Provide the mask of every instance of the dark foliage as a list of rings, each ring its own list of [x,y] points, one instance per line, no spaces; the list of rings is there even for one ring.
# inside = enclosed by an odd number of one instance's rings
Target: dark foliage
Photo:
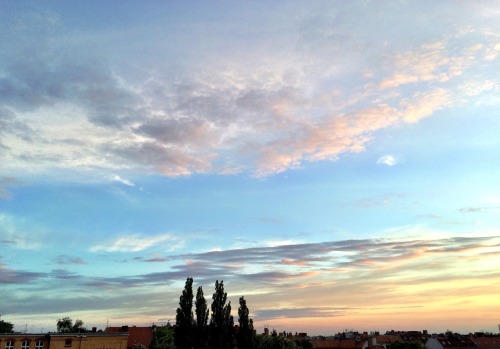
[[[294,341],[296,345],[298,348],[307,349],[313,349],[313,345],[311,341],[306,339],[295,339]]]
[[[239,328],[237,336],[238,342],[238,349],[252,349],[254,346],[254,334],[253,321],[249,317],[249,310],[246,304],[246,301],[242,295],[239,300],[240,306],[238,310],[238,314]]]
[[[57,332],[60,333],[81,333],[90,332],[82,325],[84,324],[82,320],[76,320],[74,324],[73,325],[73,320],[69,317],[65,317],[57,320]]]
[[[197,290],[195,305],[196,318],[196,322],[194,342],[194,349],[206,349],[208,345],[208,332],[207,323],[208,325],[209,312],[206,300],[203,293],[201,285]]]
[[[153,339],[151,345],[151,349],[176,349],[174,336],[174,332],[171,326],[159,326],[155,328],[154,333]]]
[[[0,333],[11,333],[15,332],[13,330],[14,325],[12,323],[4,321],[5,320],[0,320]]]
[[[193,280],[192,278],[187,278],[184,289],[180,298],[176,316],[175,344],[178,349],[192,349],[193,345],[194,320],[192,311],[193,301],[193,292],[192,288]]]
[[[234,321],[231,315],[231,304],[229,301],[226,305],[227,294],[224,290],[223,280],[219,284],[218,279],[215,284],[215,291],[212,298],[210,326],[210,335],[209,344],[212,349],[231,349],[233,346],[233,340],[234,338],[233,333]]]

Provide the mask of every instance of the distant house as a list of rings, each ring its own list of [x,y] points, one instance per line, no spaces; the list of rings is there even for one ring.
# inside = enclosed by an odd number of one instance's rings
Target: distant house
[[[400,336],[396,335],[374,335],[372,336],[368,336],[363,347],[363,349],[369,349],[367,348],[374,349],[379,348],[386,349],[392,344],[396,342],[403,342],[402,338]]]
[[[126,326],[116,327],[107,327],[104,333],[128,333],[128,339],[127,348],[130,349],[135,345],[140,344],[150,348],[153,339],[154,333],[156,326],[153,326],[147,327]]]
[[[0,348],[3,349],[49,349],[50,337],[45,334],[22,334],[17,333],[13,334],[0,334]]]
[[[363,349],[367,339],[355,338],[350,338],[348,339],[315,339],[311,340],[314,349]]]
[[[93,333],[70,334],[64,333],[55,333],[49,334],[49,349],[100,349],[104,348],[109,349],[126,349],[128,335],[126,333],[116,334],[102,333],[104,332],[97,333]]]
[[[424,345],[430,337],[427,330],[419,331],[396,331],[392,330],[386,332],[386,335],[397,336],[398,336],[405,342],[419,342],[423,344]]]
[[[500,336],[484,336],[478,337],[474,336],[470,338],[477,346],[478,348],[483,349],[500,349]]]
[[[427,349],[477,349],[478,347],[469,337],[465,336],[447,336],[445,337],[429,338],[425,345]]]
[[[126,349],[128,334],[124,333],[116,334],[109,334],[103,333],[91,332],[89,333],[58,333],[36,334],[23,333],[7,334],[0,334],[0,348],[3,349],[100,349],[104,348],[109,349]]]

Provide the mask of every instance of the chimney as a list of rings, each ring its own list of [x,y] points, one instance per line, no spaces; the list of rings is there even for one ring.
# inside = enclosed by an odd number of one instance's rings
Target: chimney
[[[92,333],[96,333],[97,332],[97,328],[96,327],[92,327]]]
[[[122,326],[121,329],[122,332],[128,332],[128,326],[124,325],[126,326]]]

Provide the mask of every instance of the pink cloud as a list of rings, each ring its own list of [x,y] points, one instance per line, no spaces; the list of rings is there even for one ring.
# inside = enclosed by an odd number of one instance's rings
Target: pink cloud
[[[403,118],[405,122],[412,123],[416,123],[422,119],[430,116],[437,110],[443,109],[451,104],[451,98],[450,93],[446,90],[441,88],[422,93],[416,93],[411,100],[406,99],[401,102]]]

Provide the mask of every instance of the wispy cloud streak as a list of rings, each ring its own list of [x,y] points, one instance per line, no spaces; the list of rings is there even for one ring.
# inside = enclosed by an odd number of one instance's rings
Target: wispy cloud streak
[[[103,309],[119,311],[121,302],[132,303],[145,310],[148,306],[146,294],[163,294],[162,298],[174,310],[184,279],[190,275],[209,294],[213,281],[224,279],[230,296],[247,295],[256,322],[291,321],[295,318],[319,318],[329,323],[338,318],[344,318],[368,311],[375,314],[393,312],[397,314],[410,306],[415,311],[430,311],[430,307],[445,307],[451,296],[458,294],[463,299],[481,306],[481,299],[471,287],[486,287],[480,297],[497,294],[499,290],[495,285],[500,278],[498,259],[500,252],[500,236],[486,237],[458,237],[442,239],[373,239],[332,241],[291,245],[259,247],[192,254],[168,255],[153,260],[162,262],[165,271],[139,274],[128,273],[122,268],[123,276],[99,277],[76,273],[63,269],[54,270],[49,274],[17,271],[2,265],[0,269],[0,279],[11,287],[22,284],[28,286],[36,279],[49,281],[55,279],[62,290],[77,287],[81,290],[78,296],[70,296],[66,302],[56,304],[48,292],[46,296],[47,312],[70,311],[85,298],[85,309],[99,309],[105,301],[109,302]],[[10,295],[9,299],[15,304],[20,301],[36,302]],[[150,261],[138,258],[127,263],[142,263]],[[72,266],[65,262],[71,257],[61,256],[64,265]],[[96,293],[95,290],[112,292],[113,295]]]
[[[165,244],[165,242],[169,242],[170,246],[168,249],[172,249],[180,243],[180,240],[176,237],[170,234],[164,234],[155,236],[147,235],[131,234],[133,235],[128,235],[119,237],[115,240],[105,244],[96,245],[91,247],[89,251],[94,252],[104,251],[109,252],[137,252],[145,250],[152,247],[155,247],[160,244]]]

